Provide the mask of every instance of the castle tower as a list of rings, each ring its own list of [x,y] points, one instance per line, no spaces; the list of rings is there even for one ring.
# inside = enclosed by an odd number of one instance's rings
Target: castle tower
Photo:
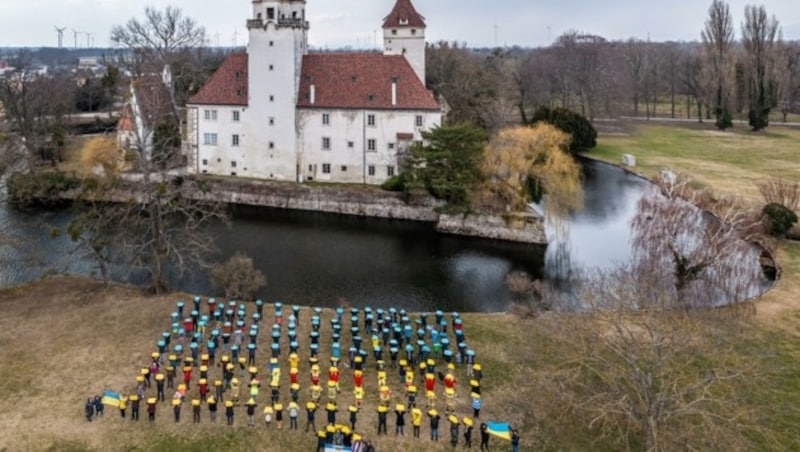
[[[255,142],[251,148],[258,152],[264,166],[258,170],[270,178],[293,180],[296,176],[296,141],[295,124],[297,97],[303,55],[307,53],[307,36],[309,25],[305,18],[306,0],[252,0],[253,16],[246,22],[249,31],[248,56],[248,109],[247,114],[254,129],[248,134],[264,142]]]
[[[415,9],[410,0],[397,0],[391,12],[384,20],[383,26],[384,46],[384,55],[404,55],[423,84],[426,84],[425,73],[425,19]]]

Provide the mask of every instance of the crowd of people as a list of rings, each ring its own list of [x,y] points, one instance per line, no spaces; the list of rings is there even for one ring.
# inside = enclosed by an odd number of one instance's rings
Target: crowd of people
[[[255,428],[257,423],[268,429],[283,429],[287,417],[289,430],[300,430],[299,419],[305,417],[303,430],[317,435],[318,452],[330,444],[362,452],[375,449],[363,434],[371,430],[377,435],[388,435],[387,420],[393,413],[394,435],[405,436],[406,416],[410,420],[413,438],[420,438],[421,427],[427,422],[431,441],[439,441],[440,422],[448,423],[451,445],[472,447],[473,427],[477,424],[481,450],[488,449],[490,435],[486,423],[480,422],[483,401],[481,393],[483,370],[474,350],[468,347],[463,321],[459,313],[422,313],[414,315],[395,309],[347,308],[302,310],[297,306],[285,307],[277,301],[266,315],[262,300],[253,303],[225,302],[197,297],[188,305],[178,300],[170,317],[169,328],[161,334],[146,366],[141,367],[131,390],[90,398],[86,404],[86,419],[103,415],[103,403],[117,406],[120,418],[138,421],[140,409],[145,408],[149,422],[155,421],[159,405],[169,403],[174,421],[180,423],[184,404],[191,408],[191,423],[217,422],[217,412],[224,412],[225,424],[233,426],[238,413],[243,412],[248,427]],[[366,409],[377,412],[377,425],[371,428],[358,421]],[[457,416],[457,410],[467,408],[472,416]],[[512,444],[519,442],[519,434],[513,431]],[[458,384],[463,375],[468,384]]]

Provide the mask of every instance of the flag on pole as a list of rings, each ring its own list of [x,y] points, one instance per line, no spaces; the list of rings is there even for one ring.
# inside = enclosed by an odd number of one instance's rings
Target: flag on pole
[[[119,394],[109,390],[105,390],[102,397],[101,401],[104,405],[108,405],[116,407],[119,407],[121,398]]]
[[[487,430],[489,434],[493,435],[506,440],[511,440],[511,436],[510,427],[508,423],[504,423],[488,421],[487,424]]]

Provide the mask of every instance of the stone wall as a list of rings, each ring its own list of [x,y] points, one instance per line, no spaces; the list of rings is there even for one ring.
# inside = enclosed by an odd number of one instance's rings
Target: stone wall
[[[440,232],[461,235],[536,244],[546,244],[547,242],[542,218],[536,214],[518,213],[511,213],[502,216],[496,215],[480,215],[476,214],[462,215],[440,215],[436,228]]]

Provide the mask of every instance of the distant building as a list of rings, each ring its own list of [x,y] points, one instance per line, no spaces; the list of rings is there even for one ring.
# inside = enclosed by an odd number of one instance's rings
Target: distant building
[[[409,0],[398,0],[383,22],[383,53],[309,53],[307,39],[309,24],[305,19],[306,0],[252,0],[253,14],[247,22],[249,41],[246,53],[230,55],[187,105],[189,172],[294,181],[314,180],[377,184],[398,173],[401,161],[411,144],[422,139],[421,132],[441,124],[442,108],[425,85],[425,21]]]
[[[172,94],[172,78],[169,66],[165,66],[161,75],[148,74],[131,80],[127,100],[123,107],[122,114],[117,125],[117,143],[121,149],[134,151],[140,149],[144,152],[145,157],[149,158],[153,151],[153,141],[156,130],[161,123],[167,122],[177,128],[177,121]]]

